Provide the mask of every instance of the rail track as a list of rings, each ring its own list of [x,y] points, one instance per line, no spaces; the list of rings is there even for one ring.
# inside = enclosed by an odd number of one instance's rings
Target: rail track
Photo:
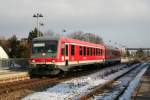
[[[6,77],[6,78],[4,77],[0,82],[0,100],[7,100],[11,99],[15,100],[19,100],[20,98],[32,93],[32,92],[42,90],[48,87],[48,86],[52,86],[60,82],[62,82],[73,78],[78,77],[92,73],[93,73],[98,70],[97,69],[93,69],[89,71],[90,70],[84,69],[81,70],[79,69],[75,70],[74,70],[68,73],[63,77],[57,77],[59,76],[53,77],[46,77],[36,78],[30,79],[29,75],[22,75],[18,77],[17,75],[13,77],[10,78]]]
[[[56,77],[51,77],[39,78],[27,79],[10,82],[9,81],[5,83],[6,82],[0,83],[0,100],[10,100],[8,99],[18,100],[23,97],[36,91],[40,91],[47,88],[47,87],[55,85],[61,82],[62,82],[73,79],[74,78],[79,77],[90,74],[96,72],[98,71],[96,70],[102,70],[100,69],[95,68],[93,71],[93,69],[89,71],[90,70],[84,69],[82,70],[78,69],[72,72],[72,71],[67,74],[64,78]],[[106,68],[108,69],[111,67]]]
[[[137,64],[132,66],[124,65],[116,66],[105,68],[99,71],[96,71],[96,72],[82,77],[78,77],[70,80],[65,81],[48,89],[47,90],[36,94],[35,92],[33,95],[28,96],[23,100],[27,100],[31,99],[32,100],[45,98],[49,98],[53,100],[54,99],[59,99],[59,98],[63,99],[63,98],[67,100],[70,99],[75,99],[86,100],[90,98],[92,96],[98,91],[102,89],[104,90],[106,88],[113,83],[114,80],[122,76],[127,73],[131,70],[133,70],[140,64]],[[113,79],[106,80],[106,81],[101,80],[101,78],[105,78],[105,76],[112,76],[114,75]],[[46,92],[47,96],[46,96],[44,92]],[[104,82],[101,82],[102,81]],[[101,85],[98,85],[99,84]],[[60,95],[61,94],[63,95]],[[45,97],[42,97],[43,96]]]
[[[90,100],[94,98],[94,100],[105,99],[107,98],[107,100],[111,99],[112,100],[118,100],[124,93],[129,85],[130,81],[143,69],[143,67],[134,67],[124,73],[118,76],[112,80],[109,81],[105,84],[96,86],[92,91],[84,95],[79,98],[81,100],[85,100],[90,99]],[[115,86],[114,84],[121,80],[122,81],[126,80],[125,79],[129,79],[128,77],[130,76],[130,80],[125,82],[127,83],[126,84]],[[105,91],[111,91],[111,93],[105,93]],[[112,91],[117,91],[116,94]],[[115,87],[117,88],[119,89],[115,89]],[[124,79],[121,79],[122,78],[124,77]],[[138,66],[140,66],[139,64]],[[146,66],[145,64],[144,66]],[[115,96],[112,96],[113,95]],[[98,96],[100,97],[97,97]]]
[[[5,98],[9,99],[13,97],[13,96],[10,95],[11,93],[17,91],[21,91],[19,92],[29,89],[33,89],[33,90],[47,85],[51,83],[52,84],[57,84],[57,82],[61,82],[57,79],[59,78],[48,78],[44,79],[31,79],[20,81],[15,82],[11,83],[13,82],[5,84],[0,84],[0,99],[5,99],[3,98],[7,99]]]

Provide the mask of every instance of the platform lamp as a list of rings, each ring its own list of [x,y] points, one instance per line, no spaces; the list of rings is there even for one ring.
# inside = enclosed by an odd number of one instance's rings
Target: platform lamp
[[[40,36],[39,31],[39,18],[42,17],[43,17],[43,15],[39,13],[35,14],[32,16],[35,18],[37,18],[37,37],[39,37]]]

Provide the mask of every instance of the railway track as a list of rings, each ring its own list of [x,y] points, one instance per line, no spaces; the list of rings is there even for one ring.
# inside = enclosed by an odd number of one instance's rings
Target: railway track
[[[6,80],[4,77],[0,82],[0,100],[7,100],[11,99],[16,100],[20,100],[18,99],[34,92],[35,91],[37,91],[45,89],[46,87],[54,85],[60,82],[62,82],[73,78],[78,77],[92,73],[93,73],[98,70],[97,69],[91,70],[90,71],[86,69],[81,70],[77,69],[77,70],[69,72],[70,73],[67,73],[65,77],[51,77],[37,78],[29,79],[31,78],[27,75],[23,75],[19,77],[17,75],[12,78],[7,78],[6,76]],[[22,80],[18,78],[23,78],[21,77],[26,77]]]
[[[76,71],[71,72],[67,74],[65,78],[61,78],[61,80],[59,77],[47,78],[49,77],[42,78],[38,78],[22,80],[12,82],[0,83],[0,100],[10,100],[8,99],[18,100],[23,97],[36,91],[40,91],[47,88],[48,87],[50,87],[59,83],[62,82],[73,79],[79,77],[87,75],[93,73],[94,73],[101,69],[97,69],[91,70],[90,71],[86,69],[85,70],[81,70],[77,69]],[[119,66],[114,69],[117,70],[118,70],[121,65],[117,65]],[[111,68],[113,69],[113,65],[112,67],[104,68],[105,69],[111,69]],[[108,72],[110,73],[114,71],[112,70],[111,70]],[[107,74],[108,74],[108,73],[104,73]]]
[[[11,83],[4,84],[0,84],[0,100],[1,100],[5,98],[5,99],[9,99],[13,97],[11,94],[12,93],[17,91],[18,93],[18,91],[21,92],[28,89],[32,89],[33,90],[47,85],[51,83],[52,84],[57,84],[57,82],[61,82],[57,79],[59,78],[53,78],[49,79],[51,78],[47,78],[45,79],[32,79],[21,81],[19,81]]]
[[[86,100],[93,96],[94,95],[96,95],[98,93],[103,93],[103,91],[104,91],[112,86],[113,83],[117,81],[116,80],[120,78],[128,73],[136,68],[138,65],[137,65],[133,67],[128,69],[128,70],[114,78],[115,79],[111,79],[104,84],[101,85],[101,84],[97,86],[92,90],[88,93],[87,93],[79,98],[81,100]]]
[[[109,99],[114,100],[119,100],[125,92],[127,89],[130,83],[136,76],[141,70],[145,68],[146,65],[143,65],[144,67],[134,67],[127,71],[121,75],[118,76],[112,80],[109,81],[102,85],[99,85],[95,87],[92,91],[80,97],[80,100],[85,100],[89,99],[92,100],[90,99],[99,100],[104,99],[111,100]],[[120,84],[116,85],[116,83],[120,82],[119,81],[125,82],[124,84]],[[125,81],[126,80],[128,81]]]
[[[36,94],[35,92],[33,95],[28,96],[23,100],[32,100],[45,98],[49,98],[53,100],[54,99],[59,99],[59,98],[68,100],[69,99],[78,99],[85,100],[89,98],[98,90],[103,88],[103,89],[108,87],[114,80],[120,77],[124,74],[128,73],[128,71],[132,70],[140,64],[138,64],[131,66],[123,65],[112,67],[104,68],[104,69],[88,75],[86,76],[76,78],[66,81],[63,82],[54,86],[55,87],[48,88],[46,92],[47,96],[45,95],[44,91]],[[107,80],[102,80],[106,77],[104,76],[111,76],[112,80],[111,79]],[[101,85],[98,85],[99,84]]]

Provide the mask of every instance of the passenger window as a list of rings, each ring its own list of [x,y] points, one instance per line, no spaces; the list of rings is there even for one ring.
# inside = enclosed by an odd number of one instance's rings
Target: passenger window
[[[66,45],[66,56],[68,56],[68,45]]]
[[[94,57],[94,48],[92,48],[92,54]]]
[[[91,57],[92,55],[92,48],[90,48],[91,50]]]
[[[89,57],[91,54],[91,48],[89,48]]]
[[[98,56],[98,49],[96,47],[96,56]]]
[[[86,47],[84,47],[84,56],[86,56]]]
[[[65,51],[65,49],[63,47],[61,50],[61,54],[64,55]]]
[[[101,57],[102,55],[102,49],[100,49],[101,51]]]
[[[89,48],[87,48],[87,54],[89,57]]]
[[[71,55],[74,56],[75,54],[75,46],[73,45],[71,45]]]
[[[100,49],[98,49],[98,54],[100,57]]]
[[[91,48],[91,57],[93,54],[93,48]]]
[[[80,45],[80,50],[79,51],[81,56],[82,54],[82,47]]]
[[[95,47],[94,49],[94,57],[95,55]]]

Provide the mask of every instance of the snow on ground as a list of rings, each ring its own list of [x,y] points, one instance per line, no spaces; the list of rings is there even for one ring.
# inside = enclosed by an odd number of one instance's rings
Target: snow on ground
[[[127,68],[123,68],[127,66],[123,65],[122,66],[110,67],[108,67],[102,70],[90,75],[84,76],[67,81],[60,83],[57,85],[49,88],[45,91],[41,92],[37,92],[30,95],[22,99],[25,100],[56,100],[73,99],[77,99],[81,96],[89,92],[96,86],[101,85],[99,84],[104,84],[109,81],[112,80],[123,73],[127,72],[130,69],[137,66],[138,65],[135,65],[131,67]],[[117,73],[116,69],[117,70],[120,69]],[[111,73],[113,74],[110,74]]]
[[[113,85],[112,89],[109,89],[111,90],[105,92],[102,94],[101,94],[94,96],[95,97],[90,99],[99,100],[111,100],[115,99],[118,95],[119,94],[123,91],[126,87],[127,86],[130,84],[132,84],[131,86],[131,87],[129,86],[123,97],[120,98],[120,100],[130,100],[131,95],[133,91],[132,87],[133,88],[134,88],[135,84],[138,84],[134,82],[135,83],[131,83],[135,80],[137,80],[137,76],[138,78],[140,73],[140,75],[144,75],[143,74],[145,71],[147,67],[146,64],[142,64],[141,66],[136,69],[132,71],[128,74],[118,79],[116,83]],[[141,70],[142,68],[142,72]],[[134,85],[133,87],[132,85]]]
[[[134,91],[138,85],[140,81],[140,80],[147,69],[149,67],[147,66],[143,69],[142,70],[134,79],[129,85],[125,92],[119,99],[120,100],[130,100],[131,97]]]

